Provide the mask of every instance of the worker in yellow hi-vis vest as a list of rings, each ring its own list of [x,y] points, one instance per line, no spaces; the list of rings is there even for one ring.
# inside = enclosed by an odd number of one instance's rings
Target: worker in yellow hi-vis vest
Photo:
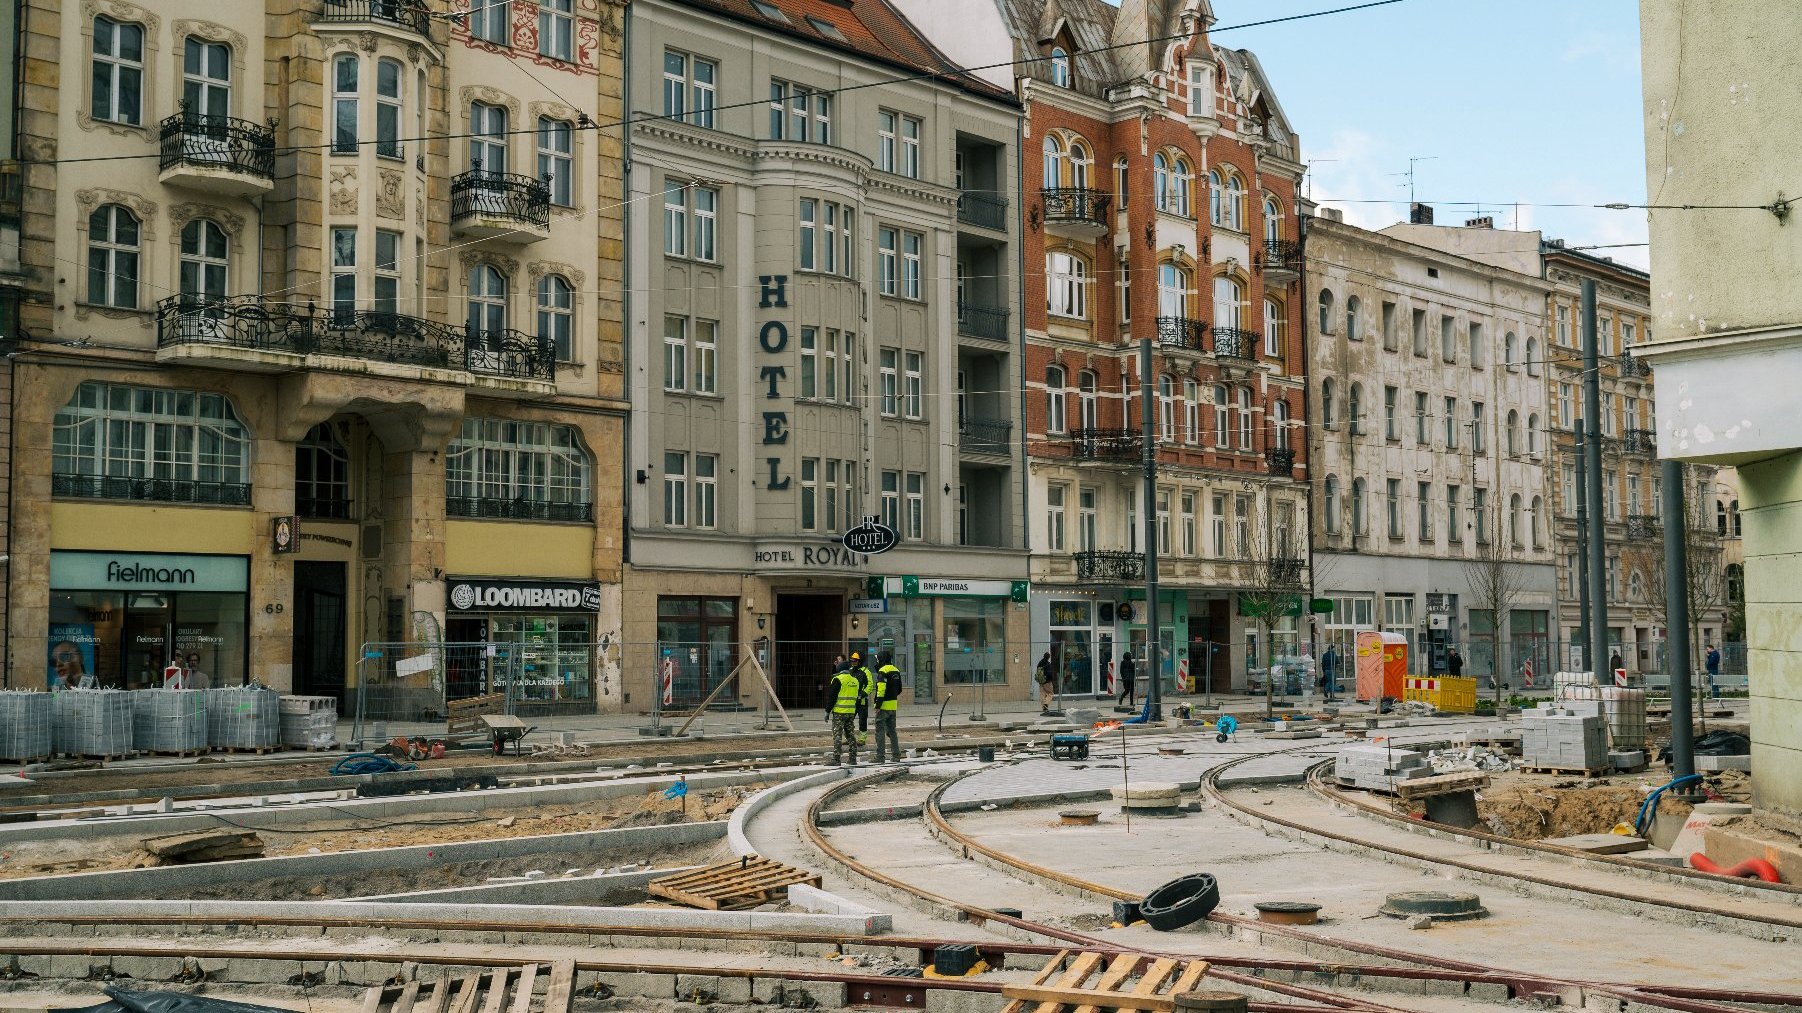
[[[871,704],[876,710],[876,763],[883,763],[888,754],[885,750],[885,742],[892,751],[892,759],[897,762],[902,758],[898,742],[897,723],[899,698],[902,690],[903,678],[899,668],[893,664],[892,652],[884,652],[876,674],[875,693]]]
[[[855,670],[847,668],[833,673],[827,684],[828,718],[832,724],[834,765],[840,765],[843,748],[849,747],[849,765],[856,766],[858,745],[856,719],[863,693],[861,678]]]

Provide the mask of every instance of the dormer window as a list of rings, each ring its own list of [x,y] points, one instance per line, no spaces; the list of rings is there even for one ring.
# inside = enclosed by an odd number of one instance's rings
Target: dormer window
[[[1059,87],[1070,88],[1072,77],[1070,55],[1062,46],[1053,46],[1050,55],[1051,79],[1053,84]]]
[[[1188,65],[1188,114],[1193,117],[1206,117],[1211,114],[1213,98],[1212,89],[1209,84],[1208,64],[1200,60],[1191,60]]]
[[[772,21],[783,24],[790,23],[788,18],[782,11],[766,0],[751,0],[751,5],[760,15]]]

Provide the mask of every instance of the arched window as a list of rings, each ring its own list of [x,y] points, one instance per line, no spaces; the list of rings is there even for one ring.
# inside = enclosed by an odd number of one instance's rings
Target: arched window
[[[573,287],[560,275],[551,274],[541,278],[537,287],[537,334],[540,339],[548,342],[555,351],[557,362],[573,362]],[[703,364],[697,361],[695,367],[698,392],[712,392],[711,382],[714,371],[710,361],[703,370]],[[703,374],[710,385],[704,390],[699,385]]]
[[[1075,254],[1065,251],[1054,251],[1047,254],[1047,280],[1048,310],[1051,315],[1076,319],[1086,319],[1090,280],[1086,262]]]
[[[1324,428],[1330,430],[1335,428],[1335,392],[1334,381],[1330,378],[1322,379],[1321,388],[1321,417]]]
[[[1175,424],[1175,387],[1174,378],[1167,374],[1162,374],[1158,380],[1158,401],[1156,406],[1159,425],[1159,438],[1166,443],[1172,442],[1176,439]]]
[[[403,69],[400,61],[384,58],[377,61],[376,90],[376,152],[380,157],[402,158],[402,148],[400,140],[403,103],[402,87]]]
[[[1505,333],[1504,342],[1504,362],[1505,368],[1511,371],[1516,370],[1518,366],[1516,355],[1516,335],[1512,331]]]
[[[1043,186],[1048,189],[1056,189],[1064,186],[1064,163],[1066,155],[1061,139],[1056,134],[1047,134],[1043,143]]]
[[[493,265],[477,264],[472,267],[469,280],[468,327],[472,337],[496,338],[507,327],[507,283],[503,275]]]
[[[1360,300],[1353,294],[1346,299],[1346,311],[1345,335],[1346,340],[1361,340],[1362,336],[1359,327],[1359,313],[1361,306]]]
[[[1742,537],[1742,529],[1741,516],[1738,502],[1736,498],[1729,503],[1730,529],[1732,537]]]
[[[592,518],[592,463],[574,426],[466,416],[459,435],[451,441],[446,454],[448,514],[454,515],[531,519],[580,520]],[[710,526],[711,504],[697,497],[694,509],[701,526]]]
[[[1098,377],[1094,371],[1085,369],[1079,372],[1078,380],[1079,424],[1083,429],[1098,429]]]
[[[1225,202],[1225,191],[1223,178],[1219,169],[1212,169],[1208,176],[1210,195],[1210,221],[1217,226],[1224,226]]]
[[[1238,450],[1247,451],[1252,450],[1253,423],[1252,398],[1250,389],[1246,387],[1239,387],[1237,393],[1237,398],[1239,413],[1239,431]]]
[[[1723,537],[1727,536],[1728,530],[1728,518],[1726,504],[1724,500],[1717,500],[1717,535]]]
[[[1192,199],[1193,175],[1185,158],[1178,156],[1173,162],[1171,170],[1172,174],[1171,181],[1173,189],[1174,205],[1170,210],[1175,214],[1190,218],[1192,214]]]
[[[1543,544],[1542,527],[1543,501],[1542,497],[1536,496],[1531,500],[1529,520],[1529,531],[1533,548],[1541,548]]]
[[[1228,228],[1235,230],[1243,230],[1245,186],[1237,173],[1229,170],[1226,175],[1225,183],[1226,187],[1224,212],[1226,220],[1223,224]]]
[[[1508,521],[1510,545],[1516,548],[1521,548],[1520,519],[1522,499],[1518,493],[1510,496]]]
[[[1126,210],[1129,194],[1129,180],[1130,176],[1128,159],[1124,156],[1118,156],[1114,163],[1115,178],[1114,183],[1114,205],[1117,210]]]
[[[1267,246],[1274,245],[1282,240],[1282,216],[1280,204],[1272,197],[1266,197],[1264,204],[1264,236]]]
[[[1336,476],[1328,475],[1325,479],[1324,486],[1325,522],[1326,530],[1331,534],[1338,534],[1340,519],[1339,484]]]
[[[57,497],[159,499],[232,506],[248,506],[251,433],[239,422],[229,398],[212,393],[86,381],[79,385],[72,399],[54,414],[52,494]]]
[[[1223,275],[1215,277],[1214,286],[1214,327],[1219,328],[1237,329],[1242,327],[1242,306],[1244,299],[1244,287],[1235,279]],[[1244,350],[1248,355],[1252,350],[1248,348]]]
[[[1540,352],[1538,338],[1529,335],[1526,342],[1525,349],[1526,369],[1529,375],[1536,376],[1540,375]]]
[[[1163,151],[1155,152],[1153,159],[1154,177],[1154,195],[1157,211],[1170,211],[1171,193],[1171,174],[1169,160]]]
[[[1290,436],[1289,431],[1290,413],[1287,401],[1279,399],[1273,402],[1271,408],[1272,445],[1279,450],[1288,450],[1290,445]]]
[[[1066,410],[1066,372],[1061,366],[1047,366],[1045,382],[1047,411],[1046,416],[1046,433],[1051,434],[1060,434],[1065,432],[1067,427]]]
[[[1362,405],[1363,395],[1361,383],[1354,382],[1350,386],[1347,415],[1350,435],[1362,435]]]
[[[1351,487],[1351,497],[1352,533],[1356,536],[1362,536],[1366,534],[1365,498],[1366,488],[1366,481],[1362,478],[1355,478]]]
[[[1215,446],[1219,449],[1227,449],[1230,444],[1230,406],[1228,390],[1224,385],[1215,385],[1213,389]]]
[[[184,302],[210,302],[224,299],[227,290],[228,258],[227,238],[223,229],[211,220],[202,218],[188,222],[182,229],[180,244],[179,290]]]
[[[296,512],[302,517],[349,520],[351,507],[349,455],[331,423],[323,422],[313,426],[295,448],[295,492]]]
[[[1644,593],[1644,583],[1641,571],[1635,568],[1629,576],[1629,600],[1634,601],[1642,600]]]
[[[105,204],[91,213],[88,225],[88,261],[87,302],[93,305],[132,309],[138,307],[139,247],[139,222],[132,212],[118,204]]]
[[[1053,46],[1050,55],[1050,65],[1051,81],[1055,86],[1069,88],[1072,83],[1072,72],[1070,56],[1068,52],[1060,46]]]
[[[1505,431],[1506,452],[1509,457],[1517,456],[1519,449],[1518,433],[1519,417],[1517,410],[1510,409],[1507,415]]]
[[[333,60],[333,152],[339,154],[357,154],[360,132],[359,93],[359,60],[355,54],[342,54]]]
[[[1319,311],[1319,332],[1324,335],[1332,333],[1331,328],[1334,312],[1334,297],[1331,290],[1323,288],[1320,292],[1318,301]]]
[[[1282,303],[1275,298],[1266,297],[1264,304],[1264,353],[1267,357],[1278,358],[1283,357],[1286,341],[1287,316]]]
[[[1092,157],[1086,145],[1079,139],[1071,139],[1068,149],[1068,186],[1078,189],[1085,189],[1089,188],[1092,165]]]
[[[1535,413],[1531,413],[1528,418],[1526,434],[1526,441],[1527,451],[1530,456],[1537,457],[1539,452],[1538,442],[1539,430],[1539,416]]]
[[[1165,261],[1159,264],[1158,281],[1158,295],[1159,317],[1186,318],[1191,316],[1189,309],[1192,287],[1189,271],[1181,265],[1170,261]]]

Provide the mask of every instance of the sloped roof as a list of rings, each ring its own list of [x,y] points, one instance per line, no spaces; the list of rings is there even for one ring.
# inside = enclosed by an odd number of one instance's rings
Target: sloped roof
[[[671,0],[682,5],[724,14],[734,19],[824,47],[875,59],[907,71],[942,75],[946,82],[985,97],[1012,100],[1012,94],[974,77],[943,55],[904,15],[885,0],[761,0],[784,14],[787,23],[766,17],[748,0]],[[834,27],[842,39],[816,29],[809,18]]]
[[[1016,67],[1016,76],[1036,79],[1047,83],[1051,82],[1051,66],[1043,57],[1040,44],[1055,38],[1060,31],[1068,33],[1075,50],[1072,61],[1073,85],[1078,92],[1098,98],[1122,77],[1114,58],[1117,51],[1110,49],[1119,10],[1101,0],[995,0],[1014,42],[1014,60],[1029,61]]]

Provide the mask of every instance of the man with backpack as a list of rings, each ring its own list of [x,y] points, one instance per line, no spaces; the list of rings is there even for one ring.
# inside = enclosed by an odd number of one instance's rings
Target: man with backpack
[[[1042,713],[1050,709],[1055,693],[1055,667],[1052,661],[1051,651],[1047,650],[1037,664],[1036,669],[1036,680],[1039,686]]]
[[[901,758],[897,729],[898,707],[903,681],[902,673],[894,663],[891,652],[884,652],[875,677],[875,693],[871,704],[876,710],[876,763],[885,763],[890,754],[885,749],[885,742],[892,751],[892,761],[899,762]]]

